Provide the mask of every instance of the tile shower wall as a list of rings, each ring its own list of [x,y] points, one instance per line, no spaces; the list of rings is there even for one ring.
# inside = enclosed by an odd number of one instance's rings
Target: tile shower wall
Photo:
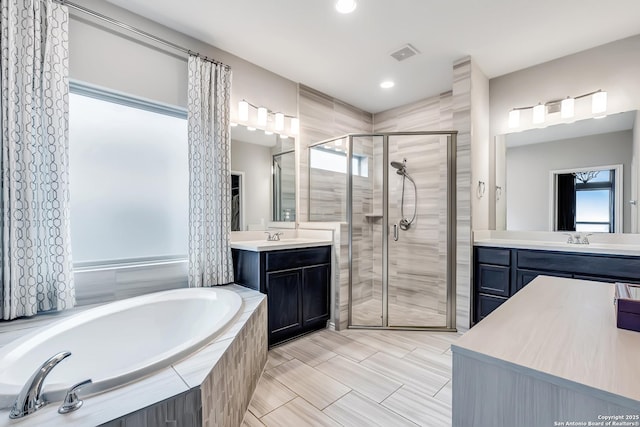
[[[300,203],[299,210],[299,220],[305,222],[310,220],[309,205],[309,153],[308,146],[321,141],[350,133],[370,133],[373,128],[373,116],[369,113],[365,112],[306,86],[299,85],[299,94],[300,137],[298,143],[298,151],[300,156],[299,167],[300,182],[298,186]],[[337,193],[334,203],[342,203],[342,199],[346,201],[346,181],[342,174],[341,185],[345,194]],[[336,207],[335,211],[339,212],[340,208]],[[345,221],[344,217],[338,221]],[[312,198],[317,197],[313,193]]]
[[[454,83],[452,91],[407,105],[372,115],[353,109],[344,109],[344,105],[332,98],[300,84],[299,113],[301,119],[300,158],[299,166],[300,182],[298,188],[300,195],[300,218],[305,221],[309,219],[308,205],[309,191],[308,144],[348,133],[377,131],[381,132],[439,130],[459,130],[457,141],[456,198],[457,205],[456,220],[456,298],[456,325],[461,331],[469,327],[471,267],[471,124],[471,58],[465,58],[456,62],[453,67]],[[366,273],[367,259],[372,259],[372,274],[380,276],[381,253],[374,255],[374,242],[381,242],[381,220],[377,230],[374,225],[368,230],[373,239],[363,239],[371,242],[371,248],[360,247],[361,257],[353,261],[360,264],[363,278],[354,280],[363,287],[355,292],[363,296],[369,294],[367,288],[371,288],[371,295],[375,296],[373,289],[379,288],[379,284],[370,280]],[[336,287],[342,291],[336,294],[336,329],[346,322],[348,290],[348,277],[340,277],[341,285]],[[382,197],[379,190],[373,197]],[[374,153],[374,158],[381,157]]]

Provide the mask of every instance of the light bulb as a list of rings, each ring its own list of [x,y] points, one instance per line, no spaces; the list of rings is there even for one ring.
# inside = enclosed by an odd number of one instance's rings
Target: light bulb
[[[355,0],[339,0],[335,3],[335,7],[338,12],[343,14],[347,14],[353,12],[356,8],[357,5]]]
[[[276,131],[280,131],[284,129],[284,114],[282,113],[276,113],[275,116],[275,124],[274,126]]]
[[[508,123],[509,128],[516,128],[519,126],[520,116],[520,110],[518,110],[514,109],[509,112],[509,116]]]
[[[575,104],[575,99],[573,98],[567,97],[566,99],[562,100],[561,105],[561,117],[564,118],[570,118],[574,116]]]
[[[535,124],[543,123],[545,119],[545,106],[542,104],[537,104],[533,109],[533,113],[532,122]]]
[[[238,111],[238,117],[240,121],[246,121],[248,120],[249,112],[249,105],[247,101],[243,100],[239,102]]]
[[[257,129],[254,127],[247,126],[247,130],[250,131],[254,131]]]
[[[606,112],[607,106],[607,92],[599,91],[592,95],[592,114],[601,114]]]
[[[267,122],[267,109],[264,107],[259,107],[257,111],[258,112],[257,119],[258,125],[262,126],[266,126]]]
[[[290,129],[293,134],[298,134],[299,132],[299,119],[294,117],[295,118],[291,118],[291,120]]]

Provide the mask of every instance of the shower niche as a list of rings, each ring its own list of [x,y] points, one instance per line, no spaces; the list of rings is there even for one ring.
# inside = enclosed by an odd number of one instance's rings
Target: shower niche
[[[349,327],[455,330],[455,132],[397,132],[391,133],[349,135],[310,146],[310,199],[309,211],[311,221],[346,221],[349,226]]]

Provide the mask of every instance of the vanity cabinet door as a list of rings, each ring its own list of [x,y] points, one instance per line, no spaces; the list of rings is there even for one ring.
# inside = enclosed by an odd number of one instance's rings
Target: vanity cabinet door
[[[507,298],[504,298],[481,294],[478,294],[476,302],[477,305],[476,310],[476,322],[481,320],[488,315],[502,304],[507,301]]]
[[[478,292],[505,297],[510,297],[510,267],[506,266],[499,266],[482,264],[478,264],[476,269]]]
[[[268,305],[269,338],[270,342],[276,342],[283,337],[295,334],[298,329],[302,328],[302,270],[300,269],[282,271],[267,273],[266,278],[266,282]]]
[[[302,285],[303,305],[302,315],[303,324],[306,325],[316,322],[325,322],[329,317],[329,301],[330,279],[330,265],[326,264],[305,268],[303,270],[303,287]]]

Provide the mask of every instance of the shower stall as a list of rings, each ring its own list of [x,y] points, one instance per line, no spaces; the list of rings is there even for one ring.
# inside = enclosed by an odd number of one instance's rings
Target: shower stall
[[[455,330],[455,188],[456,131],[425,131],[364,134],[352,134],[311,145],[309,151],[309,216],[311,221],[347,221],[349,228],[349,326],[367,328]]]

